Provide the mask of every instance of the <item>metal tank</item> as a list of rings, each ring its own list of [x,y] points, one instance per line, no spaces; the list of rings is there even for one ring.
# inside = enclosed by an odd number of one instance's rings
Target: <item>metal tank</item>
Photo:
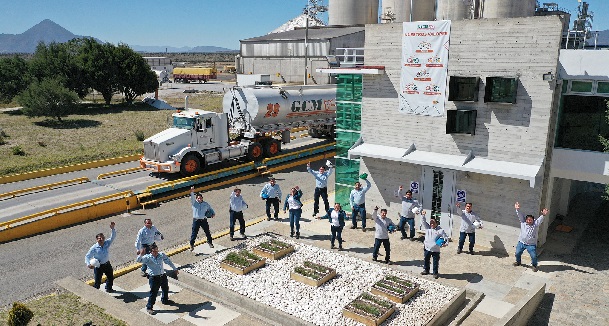
[[[432,21],[436,19],[435,10],[436,0],[412,0],[412,10],[411,8],[412,16],[411,14],[412,21]]]
[[[481,18],[503,18],[524,17],[535,16],[536,0],[479,0],[481,7]]]
[[[329,25],[347,25],[370,24],[374,24],[378,23],[378,18],[379,0],[329,0],[328,13]]]
[[[383,22],[409,22],[411,14],[411,5],[410,0],[382,0],[382,15],[381,15]]]
[[[290,127],[335,124],[336,112],[336,85],[314,85],[310,86],[297,86],[277,87],[273,86],[259,87],[232,87],[223,97],[223,111],[227,114],[231,131],[236,133],[257,131],[262,132],[284,129]]]
[[[437,20],[456,20],[473,19],[473,7],[475,4],[476,0],[437,0]]]

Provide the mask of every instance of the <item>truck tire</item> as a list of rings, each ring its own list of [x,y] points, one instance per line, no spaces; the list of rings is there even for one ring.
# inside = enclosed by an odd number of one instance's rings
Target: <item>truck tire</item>
[[[320,136],[320,134],[317,129],[313,128],[309,128],[308,131],[308,135],[309,133],[310,137],[315,138],[319,138]]]
[[[249,144],[247,156],[248,160],[253,161],[258,161],[262,160],[263,156],[263,149],[261,144],[257,142],[256,142]]]
[[[264,155],[267,157],[272,157],[278,154],[281,149],[281,145],[279,141],[272,139],[265,143],[264,148]]]
[[[180,173],[185,177],[194,175],[199,174],[199,173],[201,169],[201,164],[199,158],[194,154],[187,154],[183,159],[181,162],[180,169]]]

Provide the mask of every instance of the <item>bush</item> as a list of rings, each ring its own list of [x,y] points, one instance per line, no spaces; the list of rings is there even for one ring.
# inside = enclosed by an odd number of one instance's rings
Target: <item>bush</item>
[[[51,79],[44,79],[40,82],[36,81],[29,85],[28,88],[17,96],[17,102],[23,106],[22,112],[29,117],[36,117],[43,116],[43,117],[56,118],[59,122],[64,117],[75,112],[79,99],[77,94],[63,86],[59,80]]]
[[[33,313],[28,307],[23,304],[18,302],[14,302],[12,308],[9,312],[8,319],[8,325],[13,326],[23,326],[27,325],[29,321],[33,318]]]
[[[26,155],[25,151],[20,147],[22,146],[14,146],[11,148],[13,156],[14,155],[24,156]]]
[[[139,141],[143,141],[145,138],[144,132],[140,130],[136,130],[134,133],[136,137],[137,140]]]

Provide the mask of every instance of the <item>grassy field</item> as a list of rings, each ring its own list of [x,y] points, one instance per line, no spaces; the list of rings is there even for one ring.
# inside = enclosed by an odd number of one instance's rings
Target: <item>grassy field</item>
[[[133,105],[114,103],[108,106],[102,104],[98,95],[97,102],[82,104],[78,113],[63,118],[63,122],[45,118],[29,118],[16,111],[0,112],[0,144],[4,142],[0,147],[0,176],[80,163],[126,155],[141,154],[143,150],[142,142],[136,138],[136,134],[142,134],[146,138],[169,127],[172,111],[158,110],[140,102]],[[203,92],[191,95],[189,101],[191,107],[221,112],[222,93]],[[164,99],[174,106],[183,106],[183,94],[178,94]],[[25,155],[14,155],[18,147]],[[118,102],[122,100],[118,96],[114,101]]]
[[[72,294],[67,293],[45,296],[40,298],[26,303],[26,305],[34,314],[32,319],[27,325],[82,325],[89,322],[93,325],[101,326],[106,325],[126,326],[127,324],[107,314],[100,308],[92,304],[83,301],[78,297]],[[8,325],[7,321],[9,308],[8,310],[0,311],[0,325]]]

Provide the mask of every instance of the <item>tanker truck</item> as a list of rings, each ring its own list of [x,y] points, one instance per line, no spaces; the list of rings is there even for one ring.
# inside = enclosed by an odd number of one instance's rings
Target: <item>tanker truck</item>
[[[281,145],[290,142],[290,129],[297,127],[307,127],[312,135],[319,137],[333,134],[336,122],[336,85],[316,85],[314,86],[268,86],[234,87],[225,93],[223,100],[223,113],[191,109],[179,110],[172,115],[173,123],[171,127],[143,141],[144,155],[140,160],[140,166],[145,169],[161,173],[181,173],[184,177],[198,174],[207,166],[229,160],[259,161],[265,157],[276,156],[281,150]]]

